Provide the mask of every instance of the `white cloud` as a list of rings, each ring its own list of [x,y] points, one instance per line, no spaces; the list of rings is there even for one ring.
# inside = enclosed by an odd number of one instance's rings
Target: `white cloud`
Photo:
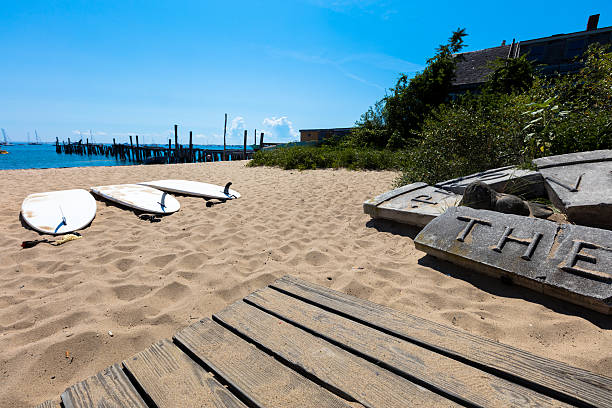
[[[263,122],[263,129],[265,133],[264,142],[287,142],[299,140],[299,132],[293,127],[293,123],[285,116],[278,117],[265,118]]]
[[[243,144],[244,135],[244,131],[246,128],[245,119],[241,116],[237,116],[232,119],[228,130],[227,137],[227,144],[233,144],[237,145],[239,144]]]

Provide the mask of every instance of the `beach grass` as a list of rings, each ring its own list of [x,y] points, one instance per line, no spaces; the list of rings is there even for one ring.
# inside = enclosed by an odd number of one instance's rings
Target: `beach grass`
[[[301,170],[323,168],[344,168],[356,170],[400,170],[407,154],[403,151],[395,151],[380,149],[328,146],[291,146],[259,151],[255,153],[253,159],[248,165],[253,167],[258,166],[272,166],[286,169],[296,169]]]

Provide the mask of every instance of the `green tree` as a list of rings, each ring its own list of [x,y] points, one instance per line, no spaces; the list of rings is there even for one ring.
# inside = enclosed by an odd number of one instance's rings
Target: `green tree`
[[[485,84],[483,93],[472,95],[468,94],[447,103],[439,105],[425,120],[419,133],[420,142],[417,147],[410,151],[403,175],[397,183],[401,185],[416,181],[422,181],[431,184],[448,179],[506,165],[519,165],[528,163],[536,157],[582,151],[612,148],[612,55],[607,48],[595,45],[590,47],[583,59],[584,66],[578,73],[548,78],[534,78],[529,88],[522,92],[517,88],[513,88],[511,93],[504,92],[490,83]],[[489,81],[498,81],[499,77],[493,76]]]
[[[357,121],[356,126],[348,140],[347,144],[351,146],[358,147],[380,148],[385,147],[389,139],[388,130],[386,123],[385,99],[376,102],[374,106],[369,108],[361,117],[359,121]]]
[[[465,29],[459,29],[452,34],[447,43],[439,46],[435,56],[428,60],[426,68],[411,79],[405,74],[401,75],[389,94],[366,112],[356,124],[356,128],[351,138],[351,144],[363,146],[398,148],[404,147],[410,144],[411,140],[418,138],[420,128],[424,119],[434,108],[448,100],[449,94],[455,74],[455,69],[458,58],[455,54],[459,52],[464,46]]]
[[[524,92],[530,88],[535,78],[534,69],[532,62],[528,60],[526,54],[517,58],[499,58],[490,64],[494,71],[490,75],[487,82],[483,88],[483,92],[503,93],[507,94]]]

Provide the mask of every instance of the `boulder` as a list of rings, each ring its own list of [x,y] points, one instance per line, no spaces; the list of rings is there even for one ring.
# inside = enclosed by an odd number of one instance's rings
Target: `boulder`
[[[508,194],[502,194],[495,191],[492,187],[481,181],[474,181],[466,187],[461,203],[462,205],[477,209],[492,210],[509,214],[526,215],[530,215],[529,205],[520,198],[516,196]]]

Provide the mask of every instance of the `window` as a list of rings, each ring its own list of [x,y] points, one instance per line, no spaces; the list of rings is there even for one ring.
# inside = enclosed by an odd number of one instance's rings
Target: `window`
[[[572,59],[578,56],[582,55],[586,44],[585,38],[569,40],[567,42],[566,51],[565,55],[567,59]]]
[[[537,60],[539,61],[543,59],[545,51],[545,46],[543,45],[534,45],[529,49],[527,58],[530,60]]]

